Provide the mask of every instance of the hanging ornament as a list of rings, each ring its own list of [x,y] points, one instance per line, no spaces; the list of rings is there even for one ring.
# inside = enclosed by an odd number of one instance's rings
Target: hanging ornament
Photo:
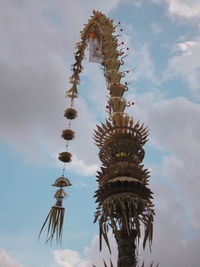
[[[62,137],[66,140],[68,141],[69,140],[73,140],[75,136],[75,135],[74,131],[70,129],[65,129],[67,130],[63,130],[61,137]]]
[[[63,162],[66,163],[70,162],[72,157],[71,153],[67,152],[62,152],[60,153],[59,154],[58,159]]]
[[[69,97],[73,99],[73,98],[77,98],[78,97],[78,93],[76,83],[75,84],[74,83],[72,87],[69,91],[68,89],[67,96]]]
[[[56,198],[56,202],[54,206],[53,205],[41,229],[39,234],[39,238],[46,224],[47,225],[48,223],[48,228],[47,232],[46,243],[54,241],[53,240],[54,236],[56,236],[56,241],[57,243],[61,243],[63,228],[63,227],[65,208],[62,207],[62,203],[64,199],[68,197],[67,193],[63,190],[63,187],[71,186],[71,184],[68,178],[63,177],[59,177],[52,186],[55,186],[61,188],[56,191],[54,198]]]
[[[64,113],[64,117],[65,117],[70,120],[72,120],[76,118],[77,116],[77,111],[76,110],[72,108],[67,108],[69,109],[66,109]]]

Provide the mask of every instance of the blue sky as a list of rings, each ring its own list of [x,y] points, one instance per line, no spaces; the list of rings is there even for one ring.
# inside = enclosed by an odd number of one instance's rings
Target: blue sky
[[[69,149],[73,155],[73,160],[67,168],[66,175],[74,185],[68,190],[69,198],[63,203],[66,209],[62,247],[56,245],[46,246],[43,238],[38,244],[37,237],[41,226],[50,208],[55,202],[53,198],[55,189],[50,186],[62,172],[62,166],[57,159],[57,154],[65,148],[65,143],[60,136],[62,130],[66,128],[66,121],[62,114],[66,106],[65,91],[69,89],[69,79],[75,44],[80,40],[80,31],[91,15],[93,9],[99,10],[115,20],[116,24],[120,21],[123,29],[120,38],[129,48],[129,54],[122,69],[134,70],[122,80],[129,82],[129,90],[125,96],[127,100],[136,103],[127,112],[136,120],[144,121],[150,128],[150,139],[146,147],[145,166],[151,170],[150,186],[154,192],[156,211],[153,251],[140,252],[140,260],[160,262],[161,267],[173,266],[178,267],[198,266],[198,245],[200,241],[199,175],[198,167],[200,154],[199,124],[200,108],[200,5],[198,0],[117,0],[103,1],[92,0],[26,1],[22,0],[16,1],[1,1],[0,16],[1,48],[0,53],[0,118],[1,126],[0,137],[1,159],[0,163],[1,175],[0,201],[1,207],[0,234],[0,267],[61,267],[88,267],[95,263],[98,267],[102,267],[102,258],[109,259],[109,253],[105,248],[99,257],[98,244],[98,225],[93,225],[93,216],[96,206],[93,196],[97,186],[95,174],[100,165],[97,154],[98,150],[93,143],[92,134],[96,124],[106,118],[107,92],[103,73],[98,64],[90,63],[86,58],[79,88],[80,96],[75,105],[79,113],[78,119],[71,126],[76,132],[76,139],[70,145]],[[112,259],[116,263],[116,246],[111,236],[113,250]]]

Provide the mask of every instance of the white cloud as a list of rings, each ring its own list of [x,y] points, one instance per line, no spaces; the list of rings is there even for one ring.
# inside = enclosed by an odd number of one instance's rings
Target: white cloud
[[[84,161],[83,160],[79,160],[75,157],[74,157],[72,162],[69,167],[69,171],[70,170],[74,172],[79,174],[88,176],[90,175],[94,175],[96,172],[98,168],[98,165],[97,164],[91,165],[86,165]]]
[[[125,45],[130,49],[130,53],[125,59],[124,57],[125,66],[122,66],[122,69],[131,71],[129,72],[131,73],[126,74],[125,78],[123,78],[123,82],[128,82],[130,89],[132,86],[132,82],[135,81],[148,80],[156,85],[160,84],[159,83],[159,79],[156,77],[155,72],[154,62],[150,54],[147,44],[143,44],[139,47],[138,48],[134,48],[131,44],[131,40],[125,35],[124,34],[121,38],[125,43]],[[129,35],[133,37],[133,34]],[[134,61],[134,66],[133,64]]]
[[[27,162],[42,163],[64,149],[65,144],[60,137],[61,132],[66,126],[66,121],[63,116],[64,104],[64,92],[69,86],[65,75],[70,76],[70,66],[73,61],[74,44],[79,40],[79,31],[92,13],[92,7],[108,12],[115,7],[119,1],[115,0],[107,2],[103,1],[84,2],[80,1],[74,2],[59,1],[59,5],[54,0],[47,6],[42,0],[33,1],[13,2],[6,2],[0,12],[2,22],[0,28],[2,36],[1,48],[5,52],[0,54],[0,78],[1,82],[0,101],[0,111],[1,129],[0,138],[8,144],[24,157]],[[79,118],[72,123],[72,128],[76,130],[76,139],[70,143],[69,149],[73,152],[75,160],[72,164],[71,169],[82,170],[86,174],[92,174],[98,161],[96,148],[91,141],[96,118],[83,100],[78,100],[76,106],[79,112]],[[93,104],[93,112],[104,118],[106,102],[106,85],[101,71],[97,71],[98,66],[85,64],[85,75],[91,82],[91,88],[78,88],[88,94],[85,98]],[[131,68],[133,59],[136,65],[136,71],[133,75],[134,79],[146,78],[155,81],[154,67],[146,44],[133,58],[128,58]],[[126,44],[131,48],[130,37],[124,35]],[[65,56],[67,56],[67,72],[66,69]],[[125,28],[130,31],[130,25]],[[130,74],[126,79],[132,79]]]
[[[188,83],[188,85],[195,97],[200,97],[200,71],[199,73],[200,67],[200,43],[197,39],[192,41],[188,41],[179,43],[176,46],[177,51],[178,49],[179,54],[169,59],[168,64],[167,70],[165,74],[165,78],[168,78],[176,76],[181,77],[181,80],[182,79]]]
[[[22,264],[12,259],[6,250],[2,249],[0,249],[0,267],[22,267]]]
[[[185,17],[190,18],[199,17],[200,13],[200,4],[198,0],[167,0],[168,6],[170,12],[176,15]]]
[[[163,101],[154,105],[148,112],[147,116],[152,135],[153,142],[156,147],[170,153],[170,155],[164,158],[162,169],[160,166],[160,175],[164,175],[168,180],[176,189],[176,195],[185,211],[188,214],[190,223],[194,230],[200,230],[200,224],[198,219],[200,215],[200,209],[198,203],[199,194],[198,189],[200,185],[199,178],[198,180],[199,174],[198,163],[200,156],[200,140],[199,136],[200,128],[200,124],[198,123],[200,115],[200,105],[192,103],[184,98],[177,98],[171,100]]]
[[[138,40],[135,40],[135,32],[133,26],[130,24],[123,24],[122,27],[126,30],[121,33],[119,33],[119,43],[123,42],[125,44],[120,47],[120,48],[124,49],[123,51],[126,56],[123,60],[125,64],[121,66],[121,71],[126,70],[124,71],[129,70],[130,71],[127,75],[127,72],[125,76],[122,80],[122,82],[130,82],[130,87],[132,86],[132,82],[135,81],[139,81],[145,79],[146,79],[152,82],[156,85],[160,83],[159,79],[156,77],[155,70],[154,62],[149,50],[148,43],[139,43]]]
[[[191,55],[191,49],[195,46],[200,44],[196,41],[187,41],[185,42],[179,43],[178,42],[177,47],[182,53],[186,54]]]
[[[80,254],[79,256],[78,252],[71,250],[69,250],[65,249],[67,250],[55,251],[54,252],[54,257],[56,262],[59,266],[68,267],[87,267],[89,266],[89,262],[84,260],[85,259],[81,259]]]
[[[54,257],[55,261],[59,266],[68,267],[90,267],[94,265],[97,267],[103,266],[103,261],[107,262],[109,265],[110,261],[111,258],[114,265],[115,266],[116,266],[117,254],[117,249],[116,244],[113,236],[110,231],[108,235],[112,252],[111,256],[106,245],[104,241],[103,240],[103,245],[101,253],[99,250],[99,236],[95,235],[92,240],[91,243],[90,247],[85,247],[83,253],[83,257],[76,251],[70,250],[66,250],[54,251]]]
[[[114,266],[118,265],[117,264],[117,245],[114,238],[113,233],[112,235],[111,230],[108,234],[109,239],[109,243],[111,248],[112,253],[110,254],[106,244],[103,239],[102,246],[102,250],[100,253],[99,248],[99,235],[94,236],[91,243],[90,247],[85,247],[84,250],[84,254],[87,259],[89,259],[89,261],[97,267],[99,267],[103,265],[103,260],[105,260],[105,261],[108,265],[108,267],[111,259]]]
[[[66,123],[63,116],[65,90],[69,89],[68,77],[71,73],[70,69],[73,62],[74,44],[80,39],[79,32],[92,13],[93,7],[107,13],[118,4],[118,0],[113,0],[108,2],[102,1],[58,1],[52,1],[47,6],[45,1],[36,0],[38,1],[5,1],[0,11],[1,21],[0,27],[2,40],[1,43],[0,64],[0,78],[1,82],[0,101],[1,139],[8,144],[24,157],[29,162],[42,162],[56,153],[60,152],[60,149],[64,149],[60,134]],[[76,148],[74,152],[75,156],[79,153],[79,163],[83,166],[82,158],[84,158],[86,166],[92,166],[85,169],[86,173],[90,173],[96,161],[93,157],[92,151],[96,148],[87,147],[91,140],[87,139],[89,135],[92,139],[92,129],[95,124],[95,119],[83,101],[77,108],[82,116],[80,120],[78,118],[77,135],[81,132],[81,139],[74,142]],[[99,74],[91,73],[91,75],[94,79],[100,76]],[[105,95],[105,88],[100,91]],[[77,122],[74,123],[76,128]]]
[[[156,84],[159,84],[159,82],[156,76],[155,75],[155,71],[153,59],[151,57],[147,44],[144,44],[141,48],[135,55],[134,61],[131,62],[134,62],[135,70],[134,76],[135,80],[144,79],[148,79]]]
[[[161,4],[166,1],[169,13],[178,16],[188,18],[192,18],[199,17],[200,13],[200,5],[199,0],[160,0],[152,0],[150,1],[157,4]]]
[[[163,100],[162,95],[158,98],[147,97],[142,95],[137,99],[140,104],[136,106],[134,112],[134,117],[142,119],[149,126],[150,132],[150,139],[149,144],[159,150],[169,153],[169,156],[160,159],[162,163],[158,165],[154,164],[152,170],[150,184],[153,191],[156,205],[156,213],[154,229],[154,235],[153,250],[152,254],[145,252],[145,259],[150,261],[159,262],[161,266],[179,266],[183,267],[192,266],[198,266],[197,247],[200,240],[200,222],[199,224],[200,209],[198,204],[199,200],[199,192],[198,188],[200,187],[198,162],[200,157],[200,140],[199,136],[200,128],[199,120],[200,114],[200,105],[194,103],[182,97],[168,100]],[[182,258],[177,256],[182,254]],[[154,92],[150,93],[154,96]],[[143,257],[141,252],[141,259]]]

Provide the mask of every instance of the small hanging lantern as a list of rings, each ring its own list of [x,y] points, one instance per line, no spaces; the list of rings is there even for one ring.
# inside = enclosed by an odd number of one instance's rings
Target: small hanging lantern
[[[51,185],[54,186],[61,188],[56,191],[54,198],[56,198],[56,202],[54,206],[53,205],[41,229],[39,234],[39,238],[46,224],[48,224],[46,243],[54,241],[53,240],[54,236],[56,236],[56,239],[57,243],[61,243],[63,228],[63,227],[65,208],[62,207],[62,203],[64,199],[68,197],[67,193],[63,190],[63,187],[71,186],[71,184],[68,178],[62,177],[58,177],[55,182],[55,183]]]

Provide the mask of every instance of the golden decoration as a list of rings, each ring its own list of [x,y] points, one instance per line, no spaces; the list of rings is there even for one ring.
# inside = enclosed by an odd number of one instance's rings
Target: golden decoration
[[[66,163],[70,162],[72,157],[71,153],[67,152],[62,152],[60,153],[59,154],[58,159],[63,162]]]
[[[67,109],[66,109],[64,113],[64,117],[65,117],[70,120],[72,120],[76,118],[77,116],[77,111],[73,108],[69,108]]]
[[[66,129],[62,131],[62,133],[61,137],[62,137],[66,140],[73,140],[75,136],[75,134],[73,130],[69,129]]]

